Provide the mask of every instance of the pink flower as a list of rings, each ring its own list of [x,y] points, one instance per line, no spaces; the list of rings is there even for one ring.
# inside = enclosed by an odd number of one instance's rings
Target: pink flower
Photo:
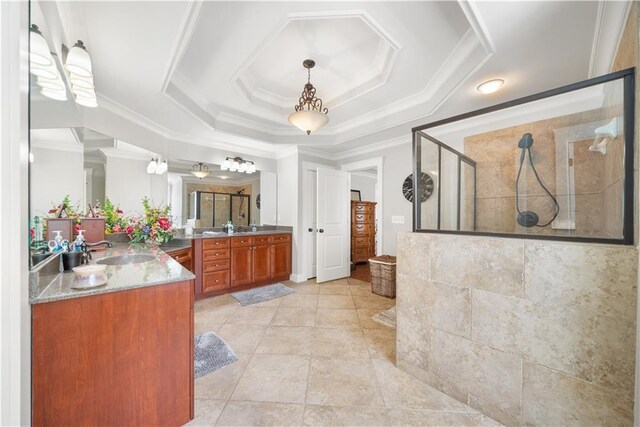
[[[158,220],[158,226],[162,229],[166,231],[167,230],[172,226],[167,218],[161,218],[159,219]]]
[[[116,213],[117,212],[119,214],[123,214],[124,213],[122,209],[117,209]]]
[[[50,214],[56,213],[57,212],[57,208],[52,208],[47,212]]]
[[[113,232],[121,232],[122,230],[121,226],[119,225],[115,225],[113,228]]]
[[[128,234],[132,234],[133,230],[133,227],[130,225],[126,227],[126,233]]]

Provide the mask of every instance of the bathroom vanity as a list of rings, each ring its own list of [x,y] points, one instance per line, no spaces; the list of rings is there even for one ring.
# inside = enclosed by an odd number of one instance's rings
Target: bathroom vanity
[[[123,244],[94,257],[94,261],[109,257],[147,255],[151,260],[141,263],[107,266],[108,283],[102,287],[86,290],[73,290],[74,273],[47,274],[43,269],[32,273],[32,332],[33,425],[181,425],[193,418],[194,390],[193,330],[194,276],[168,254],[157,248]]]

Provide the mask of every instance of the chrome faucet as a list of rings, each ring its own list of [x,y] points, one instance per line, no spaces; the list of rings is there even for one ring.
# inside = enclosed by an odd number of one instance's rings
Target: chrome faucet
[[[86,246],[90,248],[96,247],[102,245],[106,245],[106,247],[111,248],[113,247],[113,245],[110,241],[104,240],[102,241],[91,243],[87,243]]]
[[[105,246],[112,249],[113,245],[110,241],[103,240],[98,242],[90,243],[83,242],[80,248],[82,252],[82,259],[81,264],[88,264],[92,257],[91,252],[92,252],[91,248],[96,247],[102,245],[107,245]]]

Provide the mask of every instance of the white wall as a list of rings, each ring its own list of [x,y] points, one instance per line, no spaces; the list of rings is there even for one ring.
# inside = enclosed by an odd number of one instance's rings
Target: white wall
[[[277,179],[277,174],[273,172],[267,172],[261,171],[260,174],[261,201],[260,216],[260,225],[273,225],[277,224],[277,196],[278,192]]]
[[[277,160],[277,224],[284,226],[293,226],[292,245],[292,276],[295,281],[302,272],[299,265],[299,252],[303,244],[299,240],[300,235],[298,225],[299,217],[298,213],[299,201],[299,195],[298,152],[292,154]]]
[[[180,227],[186,223],[186,219],[182,217],[183,207],[182,205],[183,201],[182,194],[183,188],[182,177],[178,174],[170,173],[167,175],[168,185],[168,202],[171,206],[171,215],[174,226]]]
[[[383,254],[396,255],[396,239],[398,232],[412,231],[412,204],[406,200],[402,194],[402,184],[406,177],[412,173],[412,152],[411,135],[407,135],[405,143],[381,150],[375,151],[362,155],[341,159],[340,164],[350,163],[376,157],[383,157],[383,197],[382,206],[383,236]],[[404,224],[391,224],[391,216],[404,216]]]
[[[82,147],[74,151],[51,149],[46,149],[39,146],[33,146],[31,150],[35,161],[31,164],[31,201],[31,217],[40,216],[46,216],[53,204],[59,204],[67,194],[73,205],[82,203],[84,193],[84,164]],[[87,206],[80,206],[81,211],[85,210]]]
[[[377,178],[366,176],[361,175],[356,172],[351,173],[351,190],[359,190],[361,193],[361,201],[370,201],[375,202],[375,189]]]
[[[105,194],[113,203],[119,204],[125,215],[130,215],[142,213],[142,198],[148,196],[151,200],[153,205],[167,205],[167,194],[168,178],[166,173],[161,175],[147,174],[146,169],[149,160],[127,159],[108,155],[105,168],[106,173]]]
[[[28,29],[29,19],[28,2],[0,2],[0,229],[2,233],[2,244],[0,250],[0,426],[31,425],[31,310],[28,300],[28,150]]]

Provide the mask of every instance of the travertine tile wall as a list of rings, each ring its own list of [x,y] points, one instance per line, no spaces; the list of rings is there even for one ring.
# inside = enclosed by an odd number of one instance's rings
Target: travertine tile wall
[[[633,425],[637,276],[638,254],[635,247],[465,236],[406,233],[398,236],[397,313],[397,363],[400,368],[459,400],[508,425]]]

